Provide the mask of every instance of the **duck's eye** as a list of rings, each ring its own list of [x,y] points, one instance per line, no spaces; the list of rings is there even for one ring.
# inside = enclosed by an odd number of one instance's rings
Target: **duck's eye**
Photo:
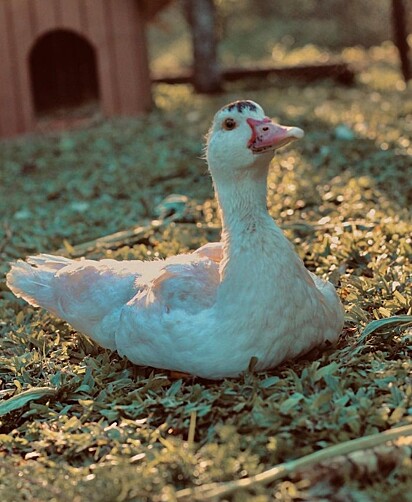
[[[223,124],[223,128],[226,130],[232,130],[237,126],[236,121],[232,118],[228,118],[224,120]]]

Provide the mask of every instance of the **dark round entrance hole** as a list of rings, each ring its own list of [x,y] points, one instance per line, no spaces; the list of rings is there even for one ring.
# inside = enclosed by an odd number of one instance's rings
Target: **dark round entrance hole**
[[[38,116],[50,114],[56,111],[77,108],[86,104],[98,102],[99,96],[99,89],[97,72],[96,55],[93,46],[83,37],[71,31],[65,30],[57,30],[43,35],[35,44],[31,52],[29,61],[34,105],[35,111]]]

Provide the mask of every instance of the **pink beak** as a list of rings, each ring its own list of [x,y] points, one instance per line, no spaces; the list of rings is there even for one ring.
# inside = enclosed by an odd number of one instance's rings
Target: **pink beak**
[[[304,131],[297,127],[292,127],[282,126],[275,123],[269,118],[265,117],[264,119],[260,120],[248,118],[247,121],[252,130],[252,135],[248,143],[248,147],[252,150],[253,153],[262,153],[268,151],[274,151],[294,140],[302,138],[304,135]]]

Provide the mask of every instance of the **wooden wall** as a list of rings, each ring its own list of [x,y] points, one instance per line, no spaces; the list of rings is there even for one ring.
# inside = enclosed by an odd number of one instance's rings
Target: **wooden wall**
[[[0,136],[11,136],[32,130],[36,122],[30,78],[29,63],[30,52],[40,37],[48,32],[61,29],[74,31],[88,40],[96,51],[101,107],[105,116],[122,115],[137,115],[149,110],[151,105],[150,81],[144,30],[144,20],[140,2],[134,0],[0,0]]]

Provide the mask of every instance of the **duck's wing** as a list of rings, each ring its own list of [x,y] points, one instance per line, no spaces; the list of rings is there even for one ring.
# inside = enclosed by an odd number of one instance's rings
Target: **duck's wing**
[[[21,297],[33,306],[41,307],[68,322],[77,330],[89,336],[99,344],[112,350],[116,350],[115,333],[119,329],[121,312],[129,302],[136,302],[136,298],[141,299],[138,303],[143,314],[151,315],[148,311],[157,311],[184,310],[188,313],[194,313],[210,306],[214,301],[216,289],[219,282],[218,266],[211,260],[194,253],[190,255],[179,255],[166,260],[148,261],[120,261],[108,259],[97,261],[85,259],[75,260],[43,254],[38,256],[30,257],[25,261],[14,262],[7,276],[7,284],[16,296]],[[133,319],[139,309],[132,307]]]
[[[193,253],[189,255],[179,255],[165,261],[160,272],[149,281],[147,276],[142,276],[142,283],[139,283],[139,292],[123,307],[116,335],[116,347],[120,355],[124,355],[134,363],[169,369],[198,372],[200,363],[207,355],[210,345],[214,345],[209,336],[210,332],[218,332],[214,328],[213,314],[220,277],[218,264],[208,258]],[[201,364],[207,364],[204,360]]]
[[[76,329],[88,335],[103,347],[115,349],[114,334],[120,315],[121,309],[138,291],[137,283],[143,274],[142,270],[153,273],[161,268],[161,262],[124,261],[108,260],[95,261],[85,259],[78,261],[43,254],[38,256],[30,257],[25,261],[14,262],[7,276],[7,284],[16,296],[21,297],[33,306],[42,307],[71,324]]]
[[[214,303],[218,285],[220,281],[219,266],[215,261],[203,255],[193,253],[191,254],[179,255],[169,258],[163,262],[161,269],[151,276],[143,274],[137,284],[139,288],[139,298],[146,297],[146,304],[156,303],[158,307],[167,312],[174,310],[183,310],[190,314],[196,313],[204,309],[210,308]]]
[[[325,280],[310,272],[309,273],[318,294],[321,304],[326,324],[325,327],[325,338],[331,342],[334,342],[338,339],[344,323],[344,309],[340,299],[334,286],[331,282]]]
[[[293,287],[291,287],[284,293],[290,297],[289,307],[297,311],[290,314],[297,326],[300,322],[302,329],[309,329],[309,326],[313,326],[314,330],[312,335],[303,340],[305,344],[312,338],[316,345],[319,345],[325,341],[334,342],[338,339],[343,327],[344,319],[344,310],[341,302],[336,290],[332,283],[319,277],[307,269],[302,260],[288,243],[293,252],[287,255],[287,263],[282,268],[285,277],[287,277]]]
[[[214,242],[212,243],[208,243],[195,250],[194,254],[208,258],[216,263],[220,263],[222,259],[223,255],[223,242]]]

